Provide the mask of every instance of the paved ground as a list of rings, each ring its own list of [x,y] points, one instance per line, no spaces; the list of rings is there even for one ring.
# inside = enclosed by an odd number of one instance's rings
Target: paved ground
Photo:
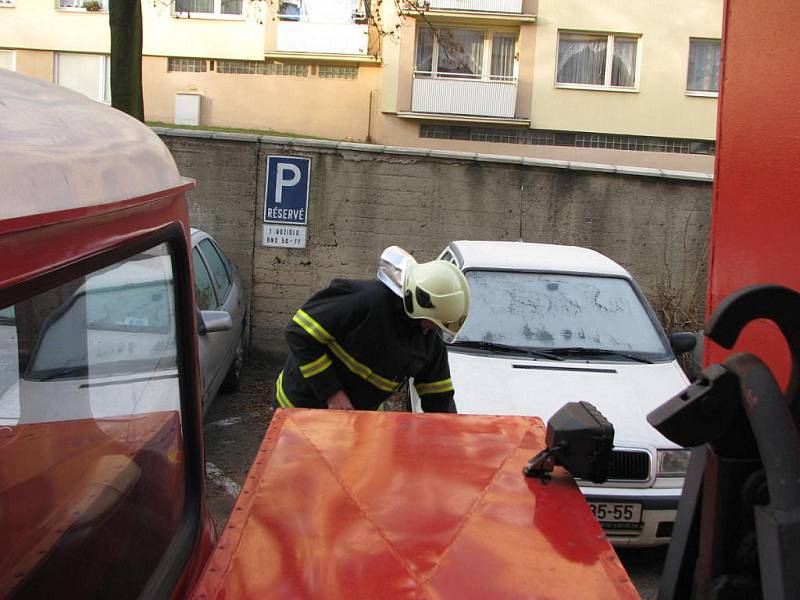
[[[274,384],[279,367],[275,365],[266,366],[249,364],[244,369],[242,387],[237,394],[218,396],[206,417],[205,435],[207,464],[207,497],[218,532],[223,527],[233,507],[235,499],[250,467],[252,459],[272,416],[271,402]],[[656,599],[659,580],[667,548],[642,550],[620,550],[618,554],[644,599]]]

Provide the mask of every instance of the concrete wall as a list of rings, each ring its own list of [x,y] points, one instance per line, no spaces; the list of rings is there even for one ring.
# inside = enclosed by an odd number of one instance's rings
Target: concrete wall
[[[212,233],[240,267],[246,279],[252,275],[252,342],[259,351],[283,352],[282,330],[295,310],[311,294],[336,277],[373,278],[381,250],[395,243],[414,253],[420,261],[433,259],[451,239],[517,240],[521,236],[525,241],[584,245],[599,250],[629,269],[653,301],[664,286],[680,287],[697,278],[702,297],[712,182],[695,175],[657,171],[557,163],[466,154],[460,157],[423,150],[390,151],[386,147],[219,134],[206,138],[176,136],[172,130],[159,130],[184,174],[198,179],[197,187],[189,196],[192,223]],[[260,247],[266,160],[268,154],[303,156],[313,160],[307,249],[299,250]]]

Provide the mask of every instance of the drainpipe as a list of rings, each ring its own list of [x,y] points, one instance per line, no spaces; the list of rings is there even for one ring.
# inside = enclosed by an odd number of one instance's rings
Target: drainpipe
[[[372,143],[371,129],[372,123],[373,104],[373,100],[377,93],[377,90],[372,90],[369,94],[369,108],[367,130],[366,143]]]

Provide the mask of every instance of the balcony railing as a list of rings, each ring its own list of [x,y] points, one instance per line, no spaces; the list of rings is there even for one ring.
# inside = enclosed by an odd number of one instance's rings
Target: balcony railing
[[[277,26],[277,36],[276,51],[281,52],[329,54],[367,55],[368,41],[368,32],[367,25],[347,24],[331,24],[278,21]]]
[[[428,73],[416,72],[414,75],[412,93],[412,111],[417,112],[484,117],[511,118],[515,117],[515,110],[517,83],[515,78],[487,79],[434,76]]]
[[[522,0],[429,0],[429,5],[431,9],[438,10],[456,10],[505,13],[513,13],[520,14],[522,11]]]

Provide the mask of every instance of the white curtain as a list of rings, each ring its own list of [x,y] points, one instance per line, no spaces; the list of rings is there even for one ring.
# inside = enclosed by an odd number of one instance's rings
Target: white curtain
[[[482,76],[484,31],[449,28],[439,28],[437,37],[438,51],[437,71],[439,74],[450,73],[478,77]]]
[[[214,13],[214,0],[175,0],[175,11],[178,12]]]
[[[618,87],[634,87],[636,74],[636,62],[638,39],[634,38],[614,37],[614,43],[613,58],[611,80],[611,86]]]
[[[415,70],[426,74],[432,72],[433,50],[433,32],[430,27],[423,25],[418,31],[416,57],[416,65]]]
[[[498,34],[494,34],[492,44],[491,75],[491,79],[508,80],[513,79],[514,73],[514,65],[515,45],[516,39],[514,35]]]
[[[687,85],[687,90],[694,91],[717,92],[719,88],[720,40],[690,40],[690,46],[689,63]]]
[[[243,0],[221,0],[221,13],[224,14],[241,15],[243,6]]]
[[[561,34],[559,40],[557,74],[557,82],[590,85],[603,85],[605,81],[605,71],[607,47],[607,36],[593,36],[581,34]]]

